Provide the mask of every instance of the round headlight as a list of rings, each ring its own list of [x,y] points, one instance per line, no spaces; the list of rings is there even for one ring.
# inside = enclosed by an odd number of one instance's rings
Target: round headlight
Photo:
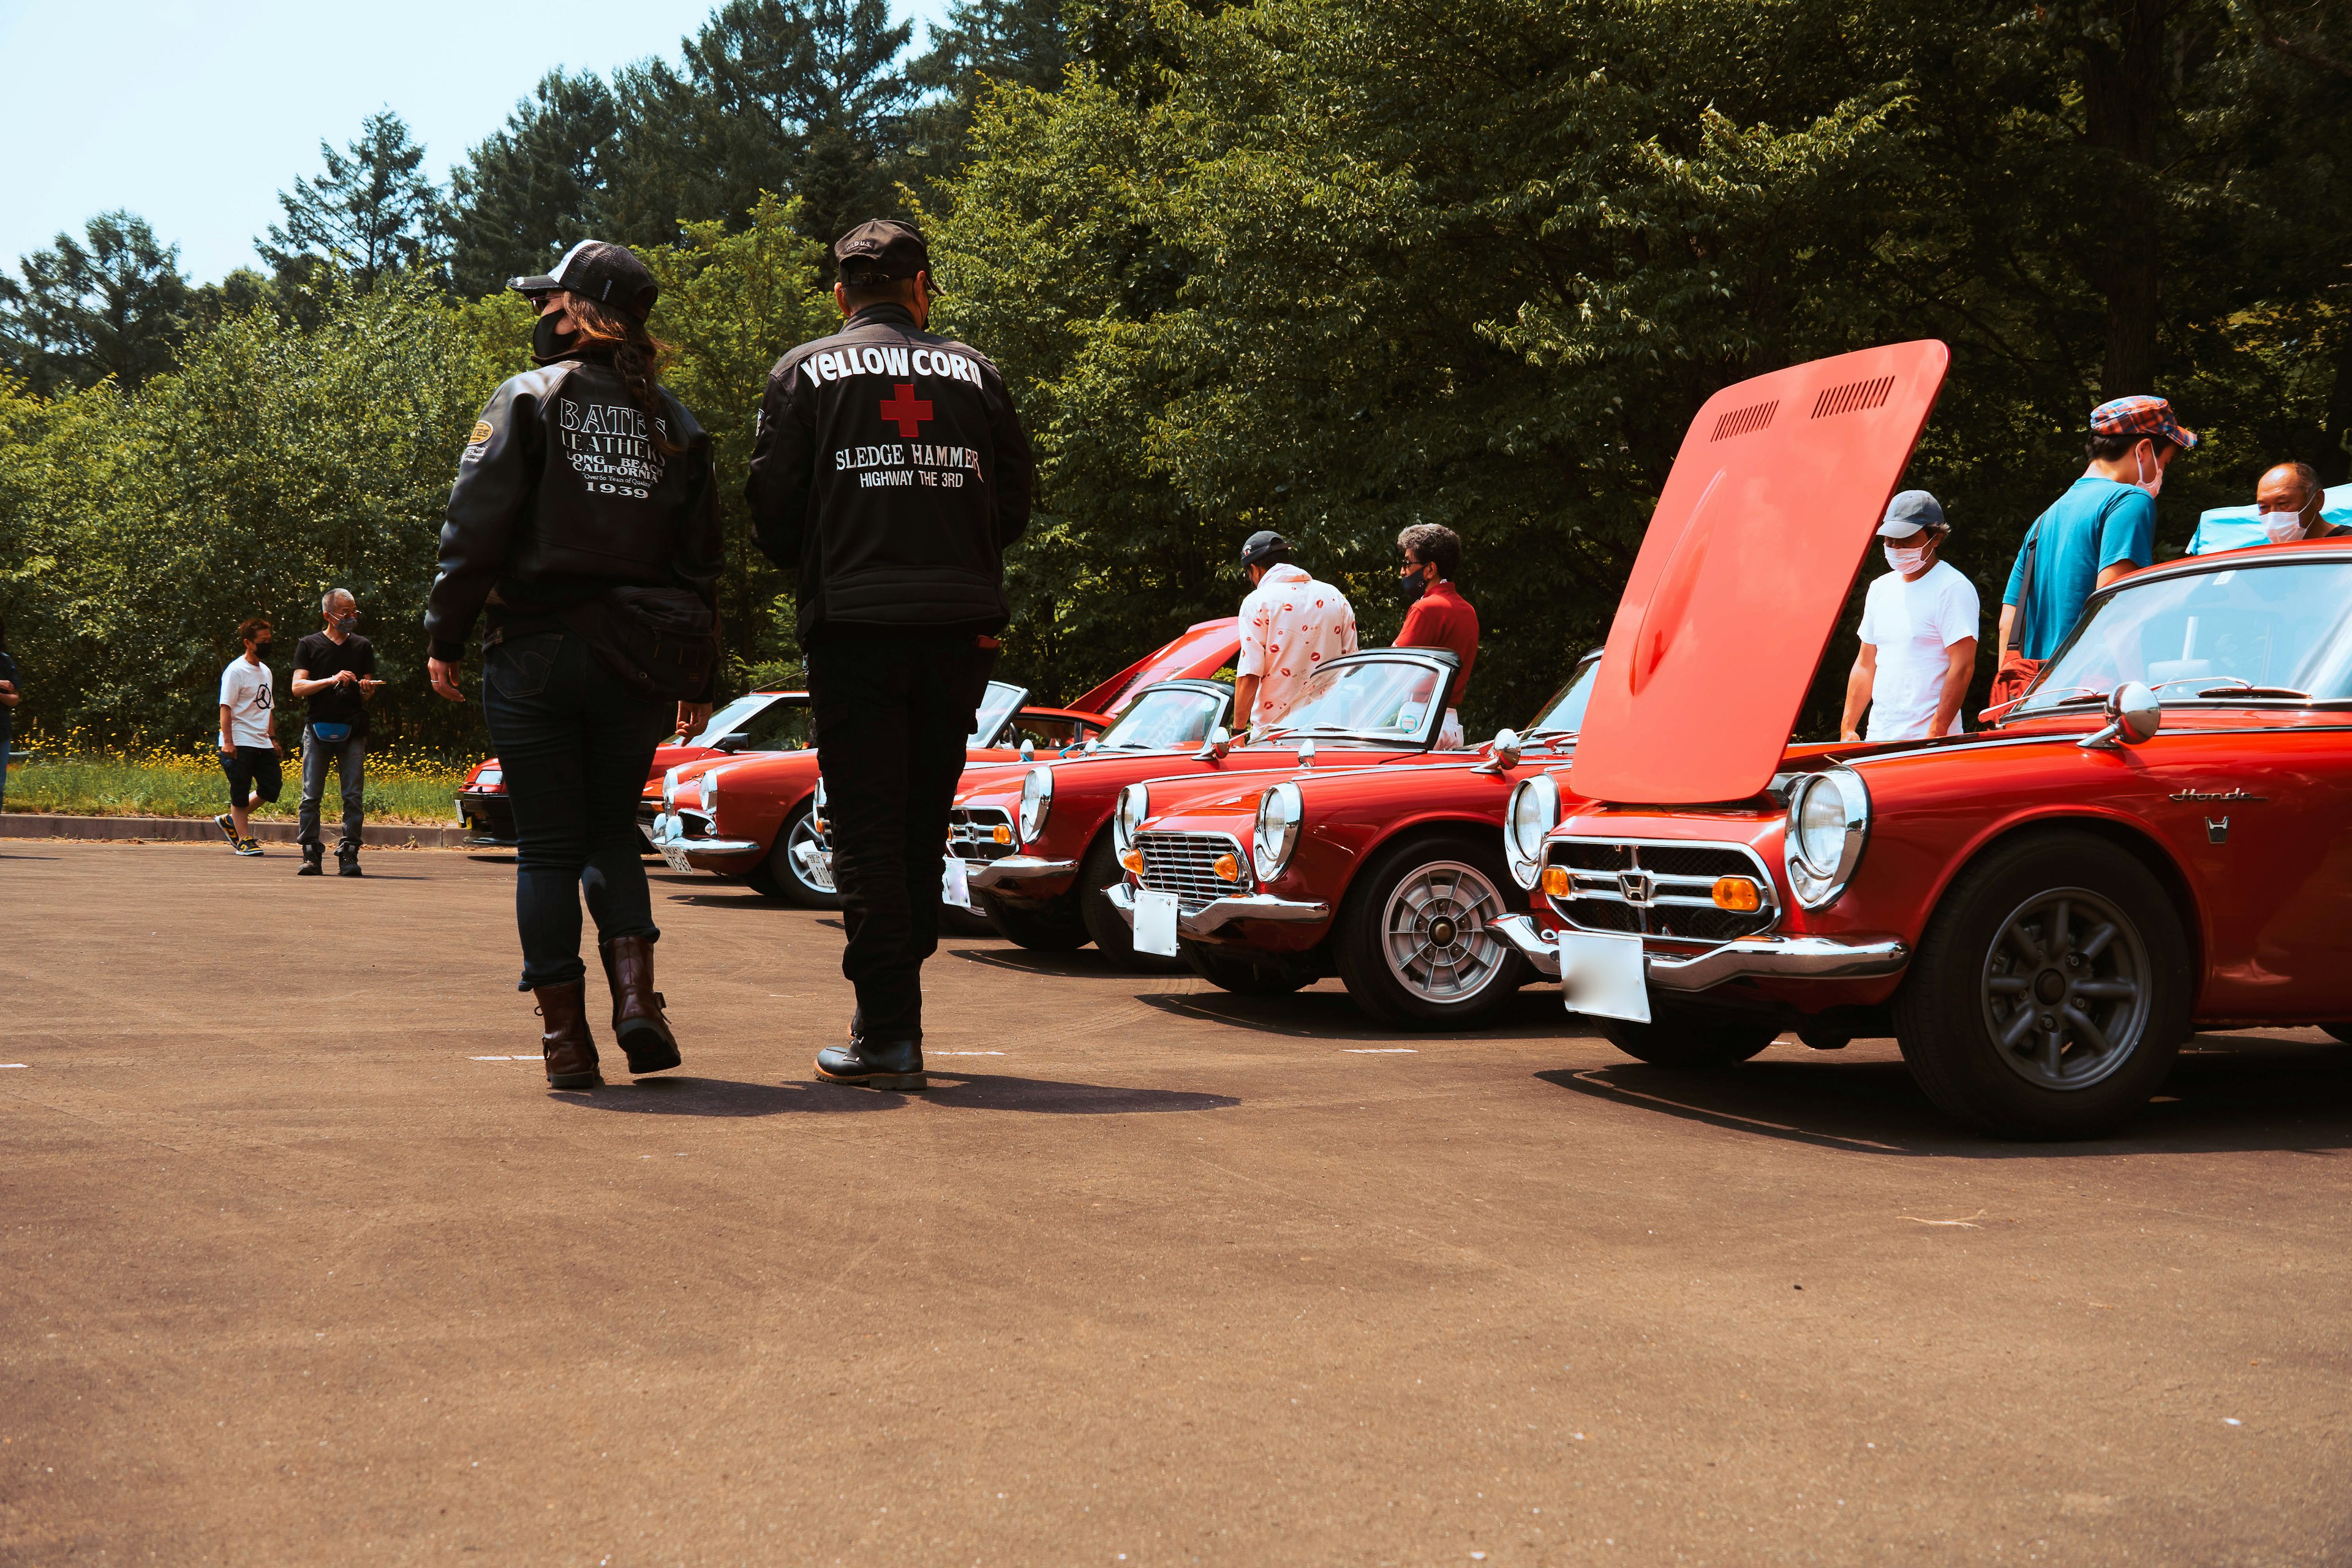
[[[1270,787],[1260,796],[1251,856],[1261,880],[1269,880],[1280,873],[1296,847],[1303,815],[1303,801],[1297,784],[1286,782]]]
[[[1539,773],[1520,781],[1514,788],[1506,811],[1507,861],[1514,880],[1523,889],[1533,889],[1540,875],[1543,841],[1559,819],[1559,792],[1555,781],[1548,774]]]
[[[1037,838],[1050,814],[1054,787],[1054,776],[1051,769],[1041,766],[1028,770],[1024,780],[1019,808],[1019,833],[1024,845],[1034,843]]]
[[[1122,852],[1134,847],[1137,831],[1149,812],[1149,794],[1145,784],[1138,783],[1126,786],[1119,795],[1114,816],[1113,827],[1115,847]]]
[[[1785,830],[1785,859],[1792,889],[1804,906],[1816,909],[1831,901],[1841,892],[1858,862],[1867,829],[1869,808],[1867,793],[1859,775],[1842,770],[1810,775],[1798,781],[1792,789]]]
[[[1798,807],[1796,827],[1798,851],[1811,871],[1825,877],[1835,873],[1843,850],[1846,831],[1844,802],[1836,779],[1819,774],[1807,785]]]
[[[665,772],[661,790],[661,804],[665,814],[675,811],[675,797],[678,781],[678,770],[674,767]]]

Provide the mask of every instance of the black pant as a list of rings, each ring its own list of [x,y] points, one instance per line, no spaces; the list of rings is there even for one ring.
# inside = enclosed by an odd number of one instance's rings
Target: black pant
[[[281,795],[282,781],[278,756],[273,746],[236,745],[231,752],[222,754],[222,765],[228,781],[233,806],[243,807],[256,795],[262,804],[275,803]]]
[[[879,1043],[921,1037],[920,968],[937,947],[948,815],[995,654],[963,637],[832,637],[808,650],[807,670],[834,854],[834,879],[841,895],[847,937],[842,970],[855,986],[865,1035]]]
[[[528,990],[582,979],[580,898],[583,892],[602,942],[628,935],[656,939],[635,813],[655,751],[675,714],[674,706],[637,695],[604,668],[577,634],[558,630],[509,638],[488,650],[483,688],[486,716],[502,766],[518,838],[517,920],[525,962],[519,988]]]

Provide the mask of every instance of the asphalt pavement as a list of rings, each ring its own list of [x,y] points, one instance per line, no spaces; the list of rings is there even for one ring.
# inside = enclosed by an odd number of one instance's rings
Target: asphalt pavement
[[[929,1095],[882,1094],[815,1083],[809,1058],[846,1023],[838,924],[707,879],[655,874],[660,979],[687,1059],[672,1075],[578,1095],[546,1089],[511,924],[511,861],[437,850],[371,853],[366,879],[296,879],[291,852],[240,860],[218,846],[7,843],[0,867],[0,1562],[1067,1564],[2341,1563],[2352,1558],[2347,1401],[2352,1051],[2307,1030],[2200,1037],[2163,1098],[2122,1138],[2086,1146],[1991,1145],[1942,1123],[1883,1040],[1819,1054],[1788,1039],[1736,1072],[1693,1078],[1650,1069],[1569,1028],[1555,989],[1529,988],[1507,1026],[1476,1037],[1402,1037],[1367,1027],[1334,983],[1271,1001],[983,942],[949,941],[929,973]]]

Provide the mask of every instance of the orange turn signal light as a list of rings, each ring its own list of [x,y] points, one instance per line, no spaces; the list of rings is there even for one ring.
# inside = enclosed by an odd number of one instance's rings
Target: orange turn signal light
[[[1013,841],[1013,828],[1005,825],[998,825],[993,828],[992,837],[996,844],[1010,846]]]
[[[1747,877],[1727,876],[1715,880],[1711,889],[1712,901],[1720,909],[1739,912],[1754,912],[1761,908],[1761,890],[1755,880]]]
[[[1218,856],[1212,865],[1212,870],[1219,879],[1231,882],[1237,882],[1242,872],[1237,859],[1232,853]]]
[[[1550,898],[1566,898],[1571,893],[1571,877],[1567,868],[1560,866],[1550,866],[1544,868],[1541,879],[1541,887],[1544,893]]]
[[[1129,871],[1140,877],[1144,870],[1144,860],[1139,849],[1130,848],[1119,854],[1119,862]]]

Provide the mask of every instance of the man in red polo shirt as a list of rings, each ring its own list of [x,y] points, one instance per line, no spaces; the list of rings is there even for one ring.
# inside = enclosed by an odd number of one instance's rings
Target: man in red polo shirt
[[[1410,606],[1395,646],[1441,647],[1455,653],[1462,669],[1453,693],[1456,705],[1465,690],[1478,650],[1479,625],[1476,612],[1451,581],[1459,563],[1461,545],[1456,532],[1438,524],[1418,524],[1403,529],[1397,541],[1404,557],[1399,583]],[[1440,749],[1461,749],[1465,742],[1456,707],[1448,706],[1440,734]]]

